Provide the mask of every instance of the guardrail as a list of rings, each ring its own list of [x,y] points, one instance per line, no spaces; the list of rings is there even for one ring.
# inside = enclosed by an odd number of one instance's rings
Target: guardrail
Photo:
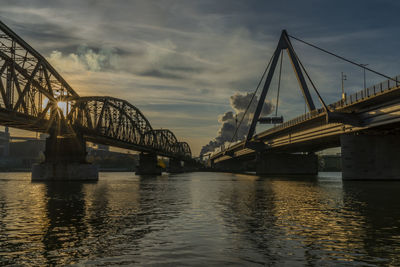
[[[336,102],[330,105],[329,106],[333,108],[342,107],[358,102],[365,99],[376,95],[400,86],[400,75],[397,76],[393,78],[395,80],[387,80],[373,86],[369,87],[357,92],[352,94],[344,99]]]
[[[376,85],[369,87],[357,92],[352,94],[344,99],[328,105],[328,107],[335,109],[339,107],[344,107],[363,100],[376,95],[400,86],[400,75],[399,75],[395,77],[394,76],[394,80],[387,80],[380,83]],[[323,108],[320,108],[297,117],[283,123],[266,131],[266,132],[275,131],[292,126],[318,116],[320,114],[325,112]]]
[[[344,99],[338,101],[328,105],[328,107],[334,110],[340,107],[341,108],[359,102],[363,100],[392,89],[400,86],[400,74],[391,80],[387,80],[373,86],[369,87],[357,92],[352,94]],[[320,108],[304,114],[287,121],[279,125],[265,131],[263,135],[296,125],[305,121],[316,117],[325,112],[324,108]],[[226,150],[224,149],[217,153],[217,154]]]

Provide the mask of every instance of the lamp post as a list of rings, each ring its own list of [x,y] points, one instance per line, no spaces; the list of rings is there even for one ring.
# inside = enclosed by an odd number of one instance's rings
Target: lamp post
[[[364,81],[364,89],[366,89],[366,68],[364,68],[370,64],[359,64],[363,67]]]
[[[341,71],[341,76],[342,92],[342,100],[344,100],[346,98],[344,90],[344,80],[347,80],[347,76],[342,72]]]
[[[234,131],[238,131],[237,126],[238,128],[238,123],[237,114],[235,114],[235,128],[236,130]],[[236,142],[237,140],[237,136],[238,135],[234,136],[234,138],[233,142]]]

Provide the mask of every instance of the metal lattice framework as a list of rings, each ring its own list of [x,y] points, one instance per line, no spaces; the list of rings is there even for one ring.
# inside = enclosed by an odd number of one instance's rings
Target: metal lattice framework
[[[111,97],[104,97],[97,96],[93,97],[81,97],[71,101],[71,109],[67,116],[68,125],[72,125],[87,137],[87,139],[92,141],[110,144],[114,144],[118,143],[118,147],[130,148],[141,151],[154,152],[161,155],[169,156],[173,155],[183,157],[191,157],[191,152],[189,146],[183,142],[179,142],[173,133],[169,130],[153,130],[149,122],[139,110],[127,101]]]
[[[172,157],[191,157],[190,147],[187,143],[178,141],[173,133],[168,130],[153,130],[149,122],[139,109],[124,100],[111,97],[80,97],[52,66],[36,51],[9,28],[0,21],[0,124],[27,130],[67,135],[79,133],[84,135],[86,140],[99,143]]]
[[[69,85],[47,61],[47,60],[0,21],[0,109],[2,114],[0,116],[0,123],[7,125],[30,130],[44,130],[43,119],[54,120],[57,115],[55,107],[59,98],[72,97],[78,97],[78,95]],[[16,118],[10,118],[11,115]]]

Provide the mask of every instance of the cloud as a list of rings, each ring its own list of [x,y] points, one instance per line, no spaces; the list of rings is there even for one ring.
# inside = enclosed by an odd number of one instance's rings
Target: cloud
[[[70,73],[86,71],[98,72],[99,71],[110,71],[114,70],[118,68],[119,61],[119,57],[112,48],[100,48],[98,52],[96,52],[92,49],[85,46],[79,46],[76,52],[65,55],[60,51],[52,51],[48,60],[52,64],[63,72]]]
[[[253,98],[254,93],[239,94],[241,93],[236,93],[230,97],[231,107],[235,110],[226,112],[218,117],[218,121],[221,125],[217,137],[212,140],[206,145],[201,148],[200,156],[208,152],[212,152],[216,149],[228,142],[233,142],[244,139],[248,133],[249,127],[254,115],[258,102],[257,96]],[[265,116],[273,112],[274,106],[270,101],[266,101],[262,107],[261,116]]]
[[[367,0],[362,6],[341,0],[330,3],[311,1],[307,3],[291,1],[286,4],[253,0],[245,1],[213,0],[192,1],[168,0],[164,1],[148,0],[117,1],[99,0],[95,1],[3,0],[0,12],[1,19],[34,48],[43,54],[80,95],[111,95],[126,99],[141,110],[155,127],[178,129],[185,140],[210,140],[219,128],[227,136],[234,122],[233,116],[242,112],[242,104],[249,99],[245,92],[253,91],[264,68],[277,44],[280,32],[285,27],[291,34],[358,61],[369,64],[384,73],[389,69],[389,75],[396,75],[399,68],[399,60],[393,60],[399,42],[392,34],[398,30],[397,16],[398,4],[394,1],[386,1],[384,5]],[[296,51],[327,103],[340,99],[340,71],[347,73],[346,90],[354,91],[362,86],[363,73],[340,64],[293,41]],[[304,103],[289,61],[285,59],[287,70],[283,76],[279,113],[289,119],[304,111]],[[196,131],[183,131],[188,120],[180,120],[176,115],[180,112],[196,120],[203,117],[207,123]],[[266,98],[275,103],[274,95],[276,86],[274,82]],[[230,100],[233,112],[216,120],[217,114],[225,114]],[[367,73],[367,85],[380,80]],[[234,92],[241,92],[241,97],[230,99]],[[193,149],[195,155],[201,150],[201,144]],[[380,19],[381,14],[386,14],[385,20]]]
[[[159,78],[176,79],[182,79],[182,76],[177,75],[162,71],[155,69],[149,69],[151,70],[147,70],[139,74],[139,75],[153,77]]]

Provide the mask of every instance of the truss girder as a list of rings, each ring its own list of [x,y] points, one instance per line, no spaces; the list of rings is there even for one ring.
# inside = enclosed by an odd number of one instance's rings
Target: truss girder
[[[9,28],[0,21],[0,124],[21,129],[66,135],[72,134],[79,129],[88,139],[122,147],[128,147],[139,151],[152,152],[171,157],[191,157],[190,148],[187,143],[178,142],[174,134],[168,130],[153,130],[149,122],[141,112],[127,101],[111,97],[80,97],[52,66],[48,63],[46,59]],[[60,102],[64,102],[64,109],[59,107]]]
[[[36,51],[0,21],[0,108],[3,109],[25,115],[48,120],[55,120],[51,116],[56,116],[55,107],[60,97],[80,97],[69,85],[47,61],[47,60]]]
[[[101,138],[105,138],[134,145],[137,147],[142,147],[148,152],[153,152],[162,155],[176,157],[190,157],[191,153],[189,145],[184,142],[178,142],[177,138],[170,130],[164,129],[160,129],[154,130],[148,121],[139,109],[124,100],[111,97],[104,97],[96,96],[94,97],[81,97],[71,101],[72,105],[71,111],[67,115],[68,124],[80,129],[87,134],[92,135],[90,139]]]

